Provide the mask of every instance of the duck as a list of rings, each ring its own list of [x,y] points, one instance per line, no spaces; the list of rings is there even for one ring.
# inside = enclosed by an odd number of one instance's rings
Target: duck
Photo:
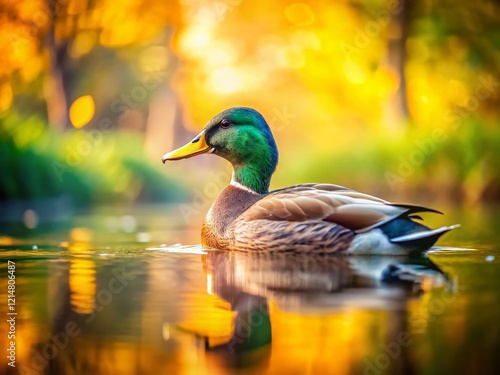
[[[233,107],[225,110],[213,117],[193,140],[181,147],[163,155],[162,162],[181,160],[203,154],[214,154],[232,163],[233,171],[231,180],[215,200],[208,212],[203,223],[201,233],[202,246],[222,250],[274,252],[291,251],[301,253],[313,253],[353,255],[385,254],[396,255],[405,255],[424,252],[434,245],[440,236],[458,226],[454,225],[432,229],[421,223],[422,219],[419,214],[425,212],[442,213],[436,210],[418,205],[394,203],[338,185],[322,183],[306,183],[269,191],[271,178],[278,164],[278,149],[270,127],[262,115],[255,109],[244,107]]]

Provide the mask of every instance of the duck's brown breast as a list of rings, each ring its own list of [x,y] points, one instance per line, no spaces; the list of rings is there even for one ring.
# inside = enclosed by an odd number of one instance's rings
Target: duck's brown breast
[[[256,202],[266,196],[241,189],[232,185],[228,185],[220,194],[215,201],[207,214],[202,227],[202,245],[220,249],[227,249],[233,235],[227,230],[233,221],[237,218],[251,206]]]

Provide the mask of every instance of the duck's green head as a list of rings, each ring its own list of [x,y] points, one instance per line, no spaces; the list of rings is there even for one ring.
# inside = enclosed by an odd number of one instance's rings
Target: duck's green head
[[[278,160],[278,151],[271,131],[267,123],[261,114],[251,108],[235,107],[224,111],[215,116],[205,127],[199,135],[188,144],[163,156],[162,161],[184,159],[204,153],[213,153],[226,159],[234,166],[234,180],[258,193],[263,194],[268,192],[271,175],[275,170]]]

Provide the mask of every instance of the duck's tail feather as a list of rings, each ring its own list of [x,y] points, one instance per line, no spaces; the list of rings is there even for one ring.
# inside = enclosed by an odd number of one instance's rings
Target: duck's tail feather
[[[397,203],[389,203],[389,205],[390,205],[406,209],[404,213],[405,217],[406,216],[416,213],[423,212],[429,212],[439,214],[443,214],[442,212],[431,208],[409,204]]]
[[[445,226],[437,229],[420,231],[412,233],[389,239],[391,243],[401,244],[399,245],[415,248],[430,248],[438,240],[440,236],[447,232],[460,226],[459,224],[449,226]]]

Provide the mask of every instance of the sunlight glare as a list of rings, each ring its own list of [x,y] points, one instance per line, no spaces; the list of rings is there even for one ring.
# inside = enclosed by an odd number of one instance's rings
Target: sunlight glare
[[[203,56],[210,47],[211,43],[211,36],[209,32],[205,28],[201,27],[190,27],[181,37],[179,43],[180,50],[185,54],[190,57]]]
[[[211,52],[206,56],[205,55],[207,67],[213,68],[214,67],[218,67],[224,65],[231,64],[237,60],[238,54],[236,48],[232,44],[228,43],[217,43],[217,45],[211,48]]]
[[[222,67],[215,70],[209,79],[210,85],[213,91],[222,94],[229,94],[237,92],[242,86],[242,79],[241,75],[235,68],[231,67]]]

